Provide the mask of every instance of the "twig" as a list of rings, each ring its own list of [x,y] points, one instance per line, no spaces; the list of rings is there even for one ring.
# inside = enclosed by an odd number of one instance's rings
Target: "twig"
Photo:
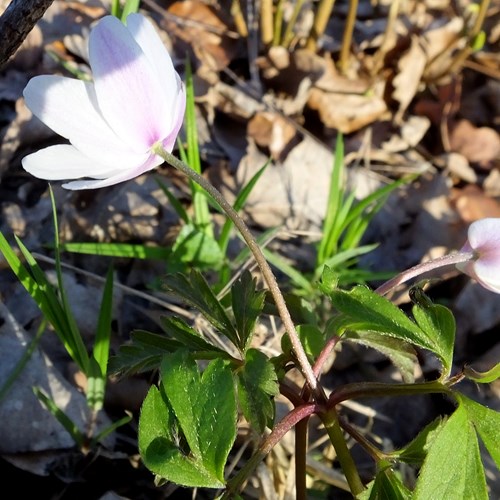
[[[41,17],[53,2],[53,0],[12,0],[12,1],[0,18],[0,70],[16,51]]]

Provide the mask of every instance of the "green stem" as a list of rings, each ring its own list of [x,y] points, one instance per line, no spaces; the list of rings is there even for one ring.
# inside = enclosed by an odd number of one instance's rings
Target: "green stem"
[[[358,473],[356,466],[349,450],[340,425],[337,414],[333,407],[329,411],[317,413],[322,421],[326,431],[335,450],[342,469],[352,493],[355,497],[364,491],[365,488]]]
[[[329,398],[328,407],[331,408],[340,403],[347,400],[367,397],[388,396],[400,396],[418,394],[441,393],[452,394],[452,390],[446,385],[438,381],[410,384],[391,384],[372,382],[367,382],[347,384],[332,391]]]
[[[163,149],[161,145],[157,144],[153,148],[153,152],[163,158],[167,163],[180,171],[207,191],[220,206],[239,231],[253,255],[259,267],[273,297],[280,316],[293,348],[299,367],[317,402],[321,403],[325,402],[324,392],[318,383],[300,340],[284,298],[274,275],[257,242],[245,223],[235,210],[217,189],[206,179],[174,156]]]

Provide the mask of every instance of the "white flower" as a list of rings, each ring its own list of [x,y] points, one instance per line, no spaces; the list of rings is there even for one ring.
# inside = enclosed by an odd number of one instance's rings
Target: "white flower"
[[[89,178],[94,179],[68,182],[62,186],[69,189],[87,189],[108,186],[131,179],[159,165],[164,161],[150,150],[156,144],[161,144],[164,149],[171,153],[183,120],[186,99],[184,87],[162,42],[151,23],[140,14],[130,14],[125,25],[113,16],[106,16],[92,29],[89,39],[89,61],[93,76],[93,83],[59,76],[38,76],[31,79],[24,91],[26,104],[36,116],[58,134],[69,140],[70,144],[52,146],[29,155],[21,161],[24,169],[36,177],[49,180],[59,180]]]
[[[472,223],[468,230],[468,238],[461,252],[473,252],[473,258],[466,262],[457,264],[457,268],[474,279],[484,287],[496,293],[500,293],[500,218],[485,218]]]

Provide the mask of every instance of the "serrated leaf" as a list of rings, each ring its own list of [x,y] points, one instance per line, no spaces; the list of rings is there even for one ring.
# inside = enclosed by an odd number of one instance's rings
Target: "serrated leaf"
[[[456,328],[455,318],[449,309],[441,305],[431,304],[425,305],[415,304],[412,309],[412,313],[417,323],[421,329],[427,336],[433,346],[432,350],[439,358],[443,365],[443,371],[442,376],[445,377],[449,375],[452,366],[454,345]]]
[[[220,487],[220,481],[205,470],[200,459],[184,453],[180,446],[181,437],[178,433],[174,414],[158,389],[154,385],[149,391],[143,403],[139,420],[139,428],[138,437],[140,453],[145,466],[155,474],[160,477],[181,485],[195,487]]]
[[[422,429],[419,433],[410,443],[400,450],[396,450],[390,454],[391,456],[406,463],[421,465],[427,455],[429,449],[445,422],[442,418],[437,418]]]
[[[108,370],[112,373],[124,375],[129,375],[159,368],[163,354],[181,349],[183,345],[177,341],[158,334],[141,330],[136,330],[131,333],[131,344],[125,344],[120,346],[117,355],[110,357]]]
[[[220,484],[214,484],[210,487],[220,487],[224,482],[224,468],[227,457],[236,436],[236,419],[237,413],[233,379],[230,369],[220,359],[210,362],[201,377],[195,361],[191,359],[186,351],[179,351],[172,354],[165,355],[161,367],[161,383],[167,398],[186,440],[193,458],[197,460],[209,476],[218,480]]]
[[[170,290],[196,309],[203,314],[208,321],[223,334],[236,346],[238,345],[238,336],[236,330],[221,304],[208,284],[201,274],[197,270],[192,270],[188,279],[185,275],[178,273],[165,277],[165,284]]]
[[[179,318],[162,316],[160,319],[161,326],[168,335],[178,341],[183,346],[191,350],[213,352],[219,353],[223,356],[227,356],[227,353],[218,347],[214,346],[202,337],[196,330],[192,328]]]
[[[435,345],[421,329],[400,309],[387,299],[377,294],[363,285],[359,285],[348,291],[338,289],[330,291],[330,296],[333,304],[342,314],[331,323],[340,333],[348,329],[359,332],[370,331],[397,338],[409,343],[434,351]]]
[[[463,372],[465,377],[478,383],[490,383],[500,378],[500,363],[498,363],[489,370],[485,372],[479,372],[474,369],[470,366],[465,366]]]
[[[357,500],[409,500],[412,495],[410,490],[405,486],[400,478],[388,467],[378,472],[374,480],[368,484],[367,490],[366,490],[356,497]]]
[[[278,394],[279,389],[275,367],[263,353],[255,349],[250,349],[246,352],[245,363],[242,369],[238,371],[238,397],[242,411],[245,417],[253,426],[258,432],[262,433],[274,416],[274,403],[272,398]]]
[[[484,406],[460,394],[458,397],[465,409],[469,418],[498,468],[500,469],[500,413]]]
[[[391,361],[400,371],[404,382],[411,383],[414,381],[414,372],[417,361],[417,356],[415,350],[407,343],[399,339],[382,335],[372,332],[356,332],[348,331],[342,338],[342,339],[374,349],[388,357]]]
[[[481,460],[477,437],[473,425],[468,419],[467,412],[463,404],[459,406],[442,427],[431,446],[420,472],[415,491],[413,496],[414,500],[427,500],[431,498],[449,499],[488,500],[488,496],[483,466]]]
[[[234,284],[231,289],[231,295],[232,307],[239,339],[239,347],[242,352],[246,350],[252,338],[256,322],[263,309],[265,296],[265,291],[256,292],[256,281],[247,270],[241,276]]]

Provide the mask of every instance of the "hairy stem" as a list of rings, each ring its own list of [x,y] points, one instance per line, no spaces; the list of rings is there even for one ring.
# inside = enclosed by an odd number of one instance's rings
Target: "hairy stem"
[[[424,262],[404,271],[383,284],[375,290],[376,293],[382,296],[387,294],[398,286],[416,277],[442,267],[467,262],[475,258],[473,252],[457,252],[459,253],[449,254],[430,261]]]

